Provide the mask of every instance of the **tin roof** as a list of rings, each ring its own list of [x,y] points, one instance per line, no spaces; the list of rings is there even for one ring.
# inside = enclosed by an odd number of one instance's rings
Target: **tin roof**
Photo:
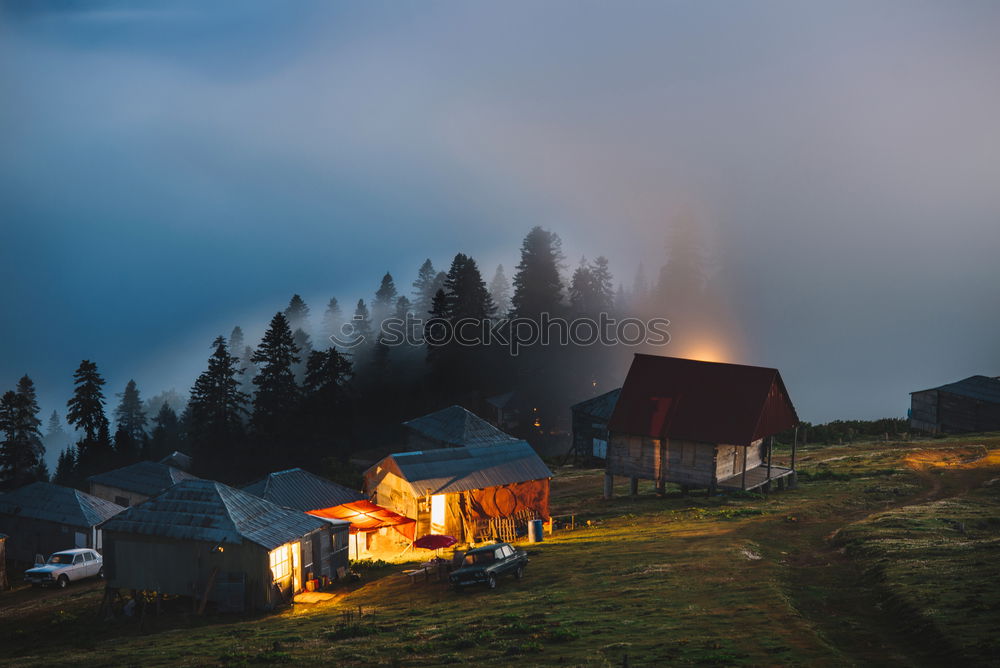
[[[777,369],[734,364],[708,362],[636,353],[609,423],[610,432],[653,437],[738,445],[748,445],[756,440],[794,426],[799,421]]]
[[[453,405],[444,409],[404,422],[403,425],[427,438],[454,446],[471,447],[516,442],[518,439],[504,432],[459,405]]]
[[[160,460],[159,463],[166,464],[185,471],[190,471],[193,463],[191,456],[179,451],[175,451]]]
[[[373,467],[390,468],[411,484],[415,496],[423,496],[429,488],[432,494],[448,493],[485,488],[552,477],[552,473],[529,444],[523,440],[504,444],[469,448],[448,448],[423,452],[396,453],[388,456]]]
[[[116,515],[124,510],[121,506],[72,488],[45,482],[34,482],[0,497],[0,514],[11,515],[52,522],[77,527],[92,527]]]
[[[571,406],[572,412],[580,412],[598,419],[609,420],[621,393],[621,387],[583,401]]]
[[[106,531],[214,543],[238,544],[248,541],[269,550],[299,538],[326,525],[324,521],[295,510],[285,509],[263,499],[214,481],[193,479],[183,481],[141,504],[131,507],[101,526]]]
[[[959,381],[926,390],[918,391],[922,392],[934,390],[946,392],[991,403],[1000,403],[1000,379],[981,375],[975,375]],[[910,392],[914,394],[918,392]]]
[[[271,473],[261,480],[243,487],[243,491],[262,498],[283,507],[304,511],[324,509],[355,501],[361,500],[365,498],[361,493],[318,476],[299,468]]]
[[[95,483],[136,493],[149,497],[159,493],[183,480],[198,479],[192,474],[164,463],[148,461],[142,461],[106,472],[93,475],[87,478],[88,482]]]

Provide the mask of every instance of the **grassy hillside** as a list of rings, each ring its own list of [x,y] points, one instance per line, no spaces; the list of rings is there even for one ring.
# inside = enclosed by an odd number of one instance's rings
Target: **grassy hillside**
[[[984,484],[1000,475],[1000,437],[914,443],[872,443],[810,448],[800,453],[801,483],[797,490],[768,495],[656,497],[648,485],[630,499],[623,483],[615,500],[601,500],[601,471],[562,469],[553,482],[554,513],[577,515],[577,530],[558,533],[529,549],[531,561],[523,581],[503,581],[496,591],[472,590],[457,595],[438,582],[410,584],[397,565],[368,573],[365,580],[326,604],[302,605],[269,616],[200,618],[182,611],[147,619],[143,629],[132,619],[104,623],[94,617],[101,596],[98,585],[80,585],[63,592],[14,591],[0,595],[0,636],[10,665],[249,665],[278,662],[418,666],[471,662],[506,665],[619,666],[666,665],[931,665],[962,654],[972,662],[988,662],[998,642],[986,629],[1000,627],[996,572],[997,486]]]

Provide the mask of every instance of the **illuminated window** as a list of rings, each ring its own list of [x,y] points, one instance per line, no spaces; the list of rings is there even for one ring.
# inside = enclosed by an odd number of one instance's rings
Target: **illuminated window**
[[[431,533],[443,534],[445,530],[445,517],[446,499],[445,495],[433,495],[431,498]]]
[[[288,546],[284,545],[277,548],[269,553],[270,567],[275,581],[289,577],[291,570],[291,558]]]

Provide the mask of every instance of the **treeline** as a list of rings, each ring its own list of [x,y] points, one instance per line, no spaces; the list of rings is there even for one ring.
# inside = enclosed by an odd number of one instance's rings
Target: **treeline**
[[[350,457],[401,443],[400,422],[456,402],[479,413],[489,412],[488,398],[505,393],[524,418],[505,429],[534,442],[562,438],[569,404],[620,384],[619,372],[632,349],[531,344],[514,356],[504,344],[492,341],[465,344],[449,340],[438,344],[428,329],[417,332],[417,345],[390,345],[381,327],[386,318],[418,317],[442,325],[474,319],[489,323],[507,317],[540,321],[543,312],[556,317],[650,314],[681,285],[692,286],[702,281],[692,259],[698,254],[672,252],[657,281],[648,282],[640,264],[631,290],[615,287],[607,258],[582,259],[569,275],[558,235],[536,226],[523,239],[518,264],[510,280],[500,265],[488,284],[474,258],[457,253],[446,270],[437,269],[429,258],[417,269],[409,295],[402,294],[392,274],[384,273],[370,301],[359,299],[345,315],[337,298],[332,296],[315,324],[309,305],[297,294],[272,318],[260,342],[249,342],[240,326],[213,341],[204,371],[196,379],[186,400],[172,396],[144,403],[134,380],[127,383],[109,420],[103,379],[95,363],[85,359],[74,374],[74,392],[67,404],[66,419],[77,439],[61,451],[53,480],[80,487],[88,475],[142,459],[159,459],[178,449],[193,455],[197,474],[228,482],[245,482],[269,471],[298,465],[340,479],[351,478]],[[4,420],[0,482],[9,488],[46,476],[37,404],[28,377],[4,397]],[[365,338],[362,344],[348,347],[346,340],[351,333]],[[49,431],[66,437],[53,413]]]
[[[837,420],[820,424],[814,424],[807,421],[800,422],[797,433],[798,443],[811,443],[832,444],[881,439],[887,434],[890,438],[899,437],[912,431],[906,418],[883,418],[875,420]],[[776,440],[781,443],[790,443],[795,435],[795,430],[788,430],[775,435]]]

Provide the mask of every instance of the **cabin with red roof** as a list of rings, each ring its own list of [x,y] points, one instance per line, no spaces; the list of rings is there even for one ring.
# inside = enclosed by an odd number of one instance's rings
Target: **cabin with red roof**
[[[661,492],[667,482],[681,485],[683,489],[704,488],[713,493],[719,489],[749,489],[791,486],[795,481],[793,444],[791,468],[774,465],[771,461],[772,435],[798,425],[797,415],[777,369],[640,354],[636,354],[608,424],[607,464],[604,496],[611,498],[615,475],[630,477],[634,494],[640,479],[653,480]]]

